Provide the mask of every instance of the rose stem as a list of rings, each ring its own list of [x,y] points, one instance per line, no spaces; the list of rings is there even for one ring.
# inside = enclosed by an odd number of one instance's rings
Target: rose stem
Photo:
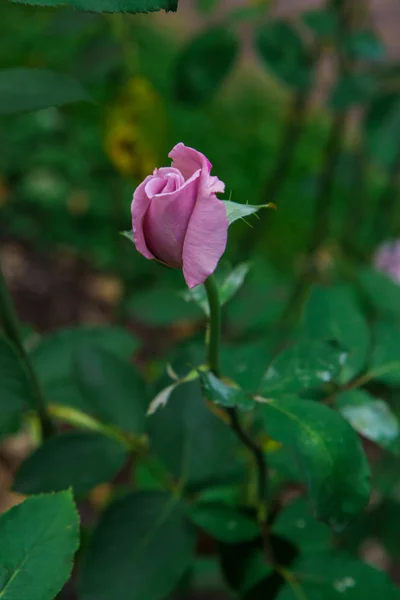
[[[20,327],[17,315],[8,290],[5,281],[0,260],[0,319],[5,333],[17,350],[25,367],[29,380],[33,401],[34,401],[41,425],[43,438],[49,438],[54,432],[53,424],[48,414],[45,401],[40,387],[28,355],[24,348],[20,334]]]
[[[268,557],[272,557],[267,541],[267,515],[266,502],[267,480],[267,467],[262,449],[258,445],[248,434],[242,426],[238,411],[233,407],[225,409],[230,419],[230,425],[237,437],[252,454],[256,463],[258,474],[258,516],[262,529],[265,550]],[[221,323],[221,308],[218,289],[214,276],[212,274],[204,283],[207,294],[210,311],[209,322],[208,361],[209,366],[214,375],[220,377],[219,358],[219,354]]]

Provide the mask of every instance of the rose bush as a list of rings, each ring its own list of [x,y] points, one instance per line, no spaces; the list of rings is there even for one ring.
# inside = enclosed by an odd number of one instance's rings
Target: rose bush
[[[148,259],[156,259],[173,268],[182,269],[186,283],[190,289],[203,283],[214,271],[225,249],[227,240],[228,220],[224,203],[215,194],[224,192],[225,184],[216,177],[210,175],[212,166],[205,155],[179,142],[168,155],[172,160],[172,166],[156,169],[135,189],[131,209],[134,240],[137,250]]]

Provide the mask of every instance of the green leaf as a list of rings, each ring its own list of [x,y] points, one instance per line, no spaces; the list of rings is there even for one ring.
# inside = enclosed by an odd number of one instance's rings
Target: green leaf
[[[216,377],[211,371],[199,371],[199,374],[202,386],[203,393],[207,399],[218,405],[225,407],[236,407],[242,410],[252,410],[256,403],[251,399],[249,395],[240,388],[235,385],[229,385]]]
[[[206,486],[236,482],[242,473],[242,467],[238,459],[238,449],[236,440],[233,434],[225,424],[210,411],[201,395],[200,383],[195,381],[179,386],[173,391],[166,407],[152,415],[148,419],[148,424],[151,446],[158,457],[176,479],[184,483],[188,488],[197,490]]]
[[[337,15],[334,11],[326,8],[321,10],[311,10],[304,13],[301,16],[302,21],[317,35],[324,38],[329,37],[334,37],[337,32],[339,23]]]
[[[225,278],[218,282],[219,294],[219,300],[221,306],[225,305],[239,290],[243,284],[246,276],[248,274],[250,267],[250,263],[244,262],[239,264],[231,270]],[[209,313],[209,307],[206,290],[204,286],[198,286],[190,290],[186,290],[181,293],[181,297],[187,302],[195,302],[203,311],[208,317]]]
[[[366,141],[370,152],[375,159],[381,164],[388,166],[392,164],[398,152],[398,141],[400,134],[400,95],[396,92],[387,91],[379,95],[371,102],[364,121]]]
[[[201,104],[212,99],[233,67],[239,48],[239,41],[235,33],[225,27],[215,27],[199,34],[185,46],[178,57],[175,73],[175,93],[178,100],[190,104]]]
[[[238,219],[242,219],[253,214],[257,213],[260,209],[265,208],[275,208],[275,205],[272,203],[256,205],[242,204],[224,200],[225,208],[226,206],[228,220],[230,225]]]
[[[269,342],[263,339],[262,340],[246,343],[243,342],[234,344],[222,344],[220,349],[221,371],[225,376],[233,380],[248,393],[256,393],[260,387],[260,382],[271,359],[272,353]]]
[[[316,402],[300,399],[286,398],[281,400],[264,399],[262,404],[266,430],[273,439],[282,443],[294,452],[306,477],[310,498],[316,517],[326,522],[332,527],[338,530],[342,528],[363,509],[368,500],[370,491],[369,481],[370,477],[369,467],[358,436],[349,424],[336,411]]]
[[[79,533],[79,519],[70,491],[28,498],[22,503],[12,508],[0,517],[0,535],[2,542],[0,548],[0,599],[5,600],[53,600],[69,577],[72,569],[74,554],[78,547]]]
[[[161,10],[170,11],[177,11],[178,0],[13,0],[13,2],[21,2],[29,5],[54,7],[62,5],[67,5],[72,8],[93,12],[122,13],[142,13],[153,12]]]
[[[372,379],[380,381],[389,385],[400,385],[400,327],[390,322],[383,321],[375,324],[372,333],[374,341],[374,345],[371,356],[369,367],[365,376],[366,381]]]
[[[76,352],[85,344],[104,349],[123,359],[129,359],[138,348],[139,344],[136,338],[127,331],[118,327],[86,327],[74,327],[66,329],[61,329],[42,338],[38,346],[34,348],[31,354],[31,359],[41,382],[57,381],[65,378],[70,380]]]
[[[332,109],[339,111],[347,110],[356,106],[364,106],[370,102],[371,98],[376,91],[377,87],[377,82],[373,76],[367,73],[352,72],[344,75],[337,81],[330,97],[329,103]]]
[[[287,394],[302,394],[322,389],[337,377],[346,361],[347,355],[343,349],[327,342],[315,341],[302,341],[285,350],[274,359],[268,368],[263,378],[260,386],[261,394],[279,396]]]
[[[283,508],[273,526],[273,533],[290,541],[303,552],[316,552],[325,550],[330,546],[332,535],[329,528],[315,520],[311,513],[309,506],[305,498],[299,498]]]
[[[55,73],[51,71],[39,69],[16,68],[0,69],[0,115],[5,115],[67,104],[81,100],[90,102],[90,97],[79,82],[65,75]]]
[[[266,67],[281,81],[293,88],[305,88],[310,84],[312,73],[308,51],[304,44],[295,27],[283,20],[277,19],[261,27],[257,34],[255,42],[256,49]]]
[[[365,30],[363,31],[358,31],[348,36],[345,40],[345,48],[347,53],[351,59],[357,59],[374,61],[378,61],[385,58],[386,51],[385,46],[381,39],[378,38],[374,30]]]
[[[202,313],[198,309],[193,303],[189,303],[183,299],[181,294],[174,289],[161,287],[161,285],[157,285],[156,287],[141,291],[135,291],[130,299],[128,299],[126,308],[129,315],[139,321],[155,326],[168,326],[179,323],[190,321],[195,321],[202,317]],[[198,286],[192,290],[188,290],[188,294],[202,288],[202,286]]]
[[[400,317],[400,286],[385,274],[374,269],[364,268],[357,273],[357,276],[363,291],[366,295],[371,305],[375,308],[378,313],[391,316]]]
[[[61,434],[44,442],[35,452],[24,461],[18,471],[14,480],[14,489],[23,494],[34,494],[55,491],[60,491],[72,487],[75,495],[82,496],[99,484],[108,482],[121,470],[128,457],[127,449],[116,441],[96,433],[74,431]]]
[[[0,431],[3,424],[8,421],[11,415],[21,411],[32,404],[30,386],[27,374],[16,349],[5,338],[0,336],[0,379],[1,383],[0,390]]]
[[[260,528],[255,517],[245,513],[237,508],[220,503],[214,502],[202,502],[200,501],[191,506],[189,513],[191,520],[198,526],[217,540],[228,543],[233,543],[249,541],[259,537],[260,533]]]
[[[219,2],[219,0],[197,0],[196,4],[199,12],[205,15],[212,13],[214,9],[218,6]]]
[[[298,559],[291,568],[293,572],[293,582],[286,584],[278,596],[276,600],[297,600],[301,599],[314,600],[340,600],[344,598],[348,600],[365,600],[369,598],[381,598],[387,600],[399,600],[399,591],[384,572],[377,570],[346,553],[334,550],[330,551],[306,554]]]
[[[365,365],[370,343],[370,333],[367,323],[358,306],[352,289],[345,286],[325,287],[314,285],[304,313],[304,325],[309,338],[315,340],[333,340],[340,344],[348,354],[345,365],[340,378],[344,384],[358,374]]]
[[[118,358],[109,351],[93,348],[89,345],[80,349],[76,354],[75,374],[80,391],[87,404],[91,408],[90,412],[101,420],[117,426],[123,430],[136,434],[142,434],[145,430],[145,411],[147,400],[147,391],[141,375],[133,365]]]
[[[164,492],[144,491],[130,493],[111,504],[102,517],[89,546],[81,575],[80,593],[79,598],[83,600],[113,600],[126,598],[127,594],[136,600],[162,600],[168,597],[194,559],[194,531],[186,516],[184,505],[176,498]]]
[[[400,426],[399,421],[386,402],[375,398],[367,392],[363,390],[351,390],[337,395],[335,399],[335,405],[344,418],[346,418],[356,431],[368,439],[376,443],[386,449],[398,453],[400,450]]]

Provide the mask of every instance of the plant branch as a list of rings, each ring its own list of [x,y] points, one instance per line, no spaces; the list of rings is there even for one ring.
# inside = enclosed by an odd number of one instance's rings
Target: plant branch
[[[268,540],[266,499],[268,471],[262,448],[254,441],[241,424],[239,414],[235,407],[225,409],[229,419],[231,427],[238,439],[249,451],[252,455],[256,465],[258,477],[257,495],[258,497],[258,518],[261,526],[265,552],[268,559],[272,561],[272,555]],[[213,275],[211,275],[204,284],[206,289],[210,310],[209,336],[208,343],[208,363],[211,371],[220,378],[219,359],[220,333],[221,323],[221,309],[217,284]]]
[[[54,432],[53,425],[47,410],[46,403],[31,363],[22,341],[20,333],[20,327],[17,315],[4,279],[1,263],[0,261],[0,318],[5,334],[9,338],[16,348],[23,362],[28,375],[33,399],[40,420],[42,432],[44,438],[50,437]]]

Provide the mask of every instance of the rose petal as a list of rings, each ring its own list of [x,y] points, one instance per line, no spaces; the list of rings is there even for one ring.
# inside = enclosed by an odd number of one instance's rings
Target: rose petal
[[[178,143],[171,151],[168,156],[172,159],[172,167],[178,169],[186,179],[190,178],[196,170],[201,169],[202,173],[202,179],[201,183],[204,195],[207,191],[210,193],[223,193],[226,185],[215,176],[210,176],[212,165],[205,155],[194,149],[186,146],[182,143]]]
[[[172,149],[168,156],[172,159],[172,167],[178,169],[187,180],[199,169],[204,170],[209,173],[212,167],[210,162],[205,155],[190,147],[185,146],[181,141]]]
[[[147,195],[145,189],[147,184],[153,179],[153,175],[150,175],[135,189],[131,206],[132,220],[132,225],[135,245],[137,250],[144,256],[149,259],[154,259],[155,257],[148,248],[145,239],[143,229],[143,219],[149,207],[151,200]]]
[[[153,197],[144,218],[143,229],[148,249],[152,252],[155,257],[172,267],[181,268],[182,260],[183,246],[189,222],[195,205],[198,192],[200,177],[200,170],[191,178],[185,182],[183,186],[171,193],[163,193]]]
[[[214,271],[226,247],[228,226],[229,225],[225,206],[222,201],[213,196],[204,195],[198,198],[189,223],[183,247],[183,271],[186,283],[190,289],[204,282]]]

